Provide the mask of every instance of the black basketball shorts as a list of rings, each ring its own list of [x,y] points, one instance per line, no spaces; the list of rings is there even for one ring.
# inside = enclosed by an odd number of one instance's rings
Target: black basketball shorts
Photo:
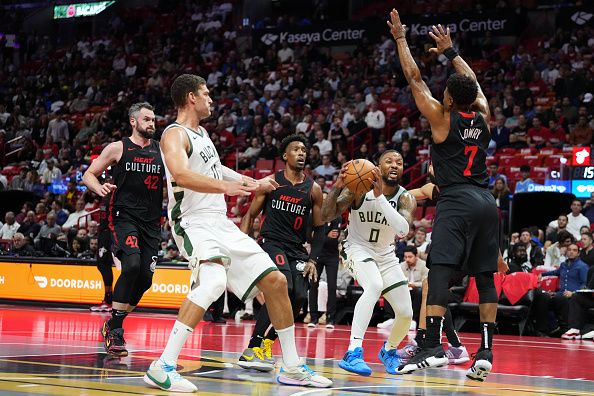
[[[141,259],[141,263],[151,263],[151,269],[153,272],[157,261],[160,239],[160,231],[158,226],[147,225],[131,219],[123,219],[121,218],[113,223],[112,230],[114,241],[114,253],[121,261],[122,255],[140,254]]]

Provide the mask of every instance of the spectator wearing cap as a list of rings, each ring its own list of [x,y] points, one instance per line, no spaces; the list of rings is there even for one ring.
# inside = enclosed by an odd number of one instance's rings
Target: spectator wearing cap
[[[515,190],[514,194],[515,193],[527,192],[528,191],[528,187],[530,184],[534,184],[534,181],[529,177],[531,169],[530,165],[525,164],[520,167],[521,180],[516,183]]]

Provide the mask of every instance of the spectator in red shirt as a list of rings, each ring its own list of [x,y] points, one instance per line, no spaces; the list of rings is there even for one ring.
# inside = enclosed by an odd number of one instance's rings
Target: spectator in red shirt
[[[547,128],[543,126],[541,120],[537,117],[533,117],[533,127],[528,130],[528,143],[529,147],[535,147],[540,148],[544,146],[546,142],[550,139],[551,131]]]
[[[566,132],[560,124],[554,118],[549,121],[549,126],[550,134],[549,138],[546,143],[548,147],[556,147],[561,148],[567,139]]]
[[[533,76],[532,81],[528,85],[528,87],[532,93],[532,97],[537,98],[545,95],[548,90],[547,86],[541,77],[541,73],[537,70],[535,70]]]
[[[45,153],[46,150],[51,150],[52,153],[54,157],[57,157],[59,152],[59,148],[57,144],[55,144],[51,135],[48,135],[45,143],[42,147],[42,149]]]

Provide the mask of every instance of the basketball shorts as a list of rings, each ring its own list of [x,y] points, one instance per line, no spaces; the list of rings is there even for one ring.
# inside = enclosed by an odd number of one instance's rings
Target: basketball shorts
[[[496,272],[499,244],[499,218],[494,197],[487,189],[469,185],[457,185],[445,188],[440,194],[436,209],[436,215],[432,231],[429,255],[427,263],[429,267],[436,264],[443,265],[450,265],[471,275],[483,272]]]
[[[174,239],[182,255],[189,260],[189,268],[193,270],[198,268],[200,262],[221,259],[227,270],[227,288],[243,301],[260,293],[255,285],[270,272],[277,270],[276,266],[269,257],[254,240],[244,233],[231,221],[225,215],[217,214],[203,214],[198,217],[183,218],[172,225]],[[195,277],[198,271],[193,271],[192,281],[196,281]]]
[[[141,263],[150,263],[152,272],[154,272],[157,260],[160,240],[160,230],[158,225],[143,224],[135,220],[119,217],[114,223],[112,228],[114,247],[113,247],[115,256],[121,261],[123,255],[140,254],[141,259]]]
[[[382,290],[382,295],[395,288],[408,285],[408,281],[402,270],[398,259],[395,254],[394,250],[378,253],[368,247],[351,243],[347,240],[344,240],[341,254],[346,267],[354,278],[357,279],[357,275],[362,272],[369,273],[369,266],[376,266],[381,276],[383,285]]]
[[[303,246],[293,246],[275,241],[265,239],[261,244],[262,249],[266,252],[287,279],[288,285],[288,289],[292,290],[297,287],[308,289],[309,287],[308,281],[303,275],[303,268],[308,259],[308,255]]]

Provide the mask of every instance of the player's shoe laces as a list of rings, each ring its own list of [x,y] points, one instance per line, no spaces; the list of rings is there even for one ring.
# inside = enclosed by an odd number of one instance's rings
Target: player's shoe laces
[[[124,332],[123,328],[109,330],[109,331],[105,340],[105,348],[108,353],[115,356],[123,357],[128,355],[128,352],[126,348],[126,343],[123,336]]]
[[[152,362],[149,368],[143,378],[144,382],[153,387],[168,391],[177,392],[192,393],[198,390],[194,384],[184,378],[176,371],[176,367],[169,365],[162,360],[159,359]]]
[[[396,370],[400,365],[401,363],[400,357],[397,349],[386,350],[385,347],[388,342],[384,342],[384,344],[380,350],[378,354],[379,359],[385,366],[386,372],[390,374],[398,374]]]
[[[274,340],[270,339],[264,339],[262,342],[261,348],[263,352],[265,362],[269,362],[274,368],[275,362],[272,352],[272,347],[274,343]]]
[[[448,364],[448,359],[441,345],[439,345],[433,348],[424,348],[417,352],[413,357],[409,359],[407,363],[400,366],[396,370],[398,374],[409,374],[417,370],[438,367],[442,367]]]
[[[277,377],[278,382],[285,385],[314,387],[319,388],[326,388],[330,387],[334,384],[331,380],[316,373],[306,365],[304,364],[299,366],[288,368],[281,367],[280,373]]]
[[[369,376],[372,372],[371,368],[364,362],[363,357],[363,348],[358,347],[353,351],[347,351],[341,361],[339,361],[339,367],[347,371],[355,373],[364,376]]]
[[[465,347],[462,345],[459,347],[454,347],[450,345],[446,353],[447,358],[448,356],[449,364],[455,365],[464,363],[469,361],[470,359],[469,355]]]
[[[404,347],[398,350],[397,352],[400,358],[401,364],[404,364],[408,362],[411,358],[415,356],[417,352],[421,350],[416,344],[413,339],[412,342],[410,342]]]
[[[270,371],[274,369],[274,362],[267,361],[265,358],[263,349],[259,347],[254,347],[245,349],[243,353],[239,359],[237,364],[241,367],[245,369],[255,369],[261,371]]]
[[[492,368],[493,355],[491,349],[483,349],[472,355],[474,359],[471,367],[467,370],[466,377],[473,380],[484,382],[490,372]]]
[[[90,307],[90,311],[95,312],[111,312],[112,308],[111,304],[106,303],[108,302],[103,301],[98,305],[92,306]]]

